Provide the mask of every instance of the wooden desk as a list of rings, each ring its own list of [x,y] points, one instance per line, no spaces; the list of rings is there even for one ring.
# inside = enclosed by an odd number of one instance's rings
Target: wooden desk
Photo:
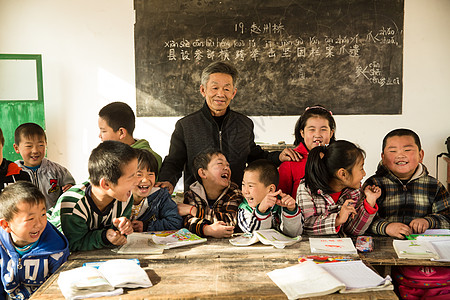
[[[259,244],[248,247],[236,247],[231,245],[227,239],[208,239],[208,243],[165,250],[162,255],[119,255],[107,249],[72,253],[68,261],[39,288],[30,299],[64,299],[56,282],[59,272],[81,266],[85,262],[121,258],[138,258],[152,281],[154,287],[137,289],[127,289],[124,295],[113,297],[115,299],[152,299],[163,298],[170,299],[189,298],[204,299],[208,298],[231,299],[261,299],[286,299],[285,295],[266,274],[270,271],[295,265],[299,255],[310,254],[309,242],[306,236],[304,240],[284,249],[277,249]],[[398,299],[393,291],[379,291],[375,292],[348,294],[341,294],[337,293],[319,297],[324,299]],[[360,258],[355,254],[355,259]]]
[[[429,260],[405,259],[400,259],[396,253],[393,247],[393,238],[389,237],[374,237],[374,251],[367,253],[360,253],[361,260],[370,265],[374,267],[378,270],[381,268],[384,271],[380,272],[381,277],[382,276],[390,275],[392,266],[450,266],[450,262],[438,262]]]

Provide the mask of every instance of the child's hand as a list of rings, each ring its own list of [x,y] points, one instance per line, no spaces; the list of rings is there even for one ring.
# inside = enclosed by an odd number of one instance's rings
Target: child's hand
[[[234,226],[227,226],[225,222],[221,221],[217,221],[210,225],[205,225],[204,230],[204,234],[207,236],[211,236],[215,238],[219,238],[230,237],[234,232]]]
[[[64,192],[65,192],[73,186],[72,184],[67,184],[61,187],[63,193]]]
[[[278,195],[282,198],[281,199],[277,199],[276,204],[282,207],[286,207],[289,211],[294,211],[296,207],[296,201],[288,194],[283,193],[281,190],[279,190],[280,194]]]
[[[369,185],[365,187],[364,192],[367,202],[373,207],[375,206],[376,202],[376,201],[381,195],[381,189],[377,186],[373,185],[369,186]]]
[[[350,200],[346,200],[342,206],[340,211],[335,221],[335,227],[339,226],[343,224],[347,221],[349,217],[354,218],[352,217],[356,215],[356,210],[354,206],[354,205],[356,201],[352,200],[348,199]]]
[[[179,203],[177,205],[179,215],[181,216],[185,216],[190,214],[191,212],[194,217],[196,215],[197,209],[195,206],[189,204]]]
[[[277,197],[281,192],[281,190],[279,190],[275,192],[269,192],[261,202],[258,207],[258,210],[263,213],[264,213],[269,209],[273,207],[277,202],[278,201],[278,197]]]
[[[400,239],[404,239],[406,235],[408,235],[412,234],[412,232],[411,227],[410,227],[407,225],[402,223],[394,222],[395,223],[390,223],[386,228],[386,234],[388,234],[390,236],[395,237]]]
[[[420,234],[424,233],[429,227],[429,223],[426,219],[422,218],[418,218],[414,219],[410,222],[409,227],[412,229],[413,233]]]
[[[114,245],[118,246],[126,244],[127,242],[126,236],[121,234],[117,231],[112,229],[108,229],[107,231],[106,238]]]
[[[131,222],[132,226],[134,232],[143,232],[143,222],[141,221],[136,220],[132,220]]]
[[[132,233],[133,233],[133,228],[131,222],[128,218],[124,217],[119,217],[121,218],[114,218],[113,221],[113,225],[119,230],[120,234],[124,235],[128,235]]]

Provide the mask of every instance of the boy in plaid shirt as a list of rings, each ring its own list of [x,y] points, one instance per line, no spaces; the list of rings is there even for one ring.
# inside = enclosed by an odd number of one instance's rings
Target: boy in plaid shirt
[[[379,209],[370,227],[371,231],[380,235],[387,235],[402,239],[411,234],[420,234],[429,228],[450,228],[450,211],[449,194],[443,185],[436,179],[428,174],[426,167],[422,163],[424,155],[418,135],[410,129],[396,129],[387,134],[383,140],[382,160],[375,174],[366,181],[365,185],[378,185],[383,192],[377,202]]]
[[[190,185],[189,191],[184,192],[184,203],[178,204],[178,210],[180,215],[184,217],[184,226],[192,232],[203,237],[208,236],[219,238],[230,237],[234,232],[234,228],[237,222],[237,214],[238,208],[243,199],[243,195],[237,184],[231,182],[231,171],[229,163],[223,153],[219,150],[204,150],[194,158],[193,165],[197,181]]]

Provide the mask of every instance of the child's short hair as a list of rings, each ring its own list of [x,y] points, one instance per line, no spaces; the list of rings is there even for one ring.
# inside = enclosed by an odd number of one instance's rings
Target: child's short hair
[[[99,112],[99,117],[105,120],[108,125],[116,132],[121,128],[125,128],[131,136],[133,134],[135,127],[135,115],[133,111],[129,105],[123,102],[112,102],[103,107]]]
[[[0,127],[0,141],[2,146],[4,146],[4,142],[5,142],[2,130]]]
[[[16,128],[14,136],[15,144],[18,145],[20,144],[22,137],[22,136],[28,138],[36,136],[45,138],[45,142],[47,140],[45,132],[41,126],[35,123],[25,123],[20,125]]]
[[[159,176],[158,175],[158,163],[156,158],[151,152],[146,149],[134,149],[137,153],[138,161],[138,170],[150,170],[150,171],[155,173],[155,177]]]
[[[401,129],[397,129],[393,130],[386,135],[383,139],[382,147],[382,151],[383,153],[386,146],[388,138],[396,136],[409,136],[413,137],[415,142],[418,147],[419,151],[421,150],[421,144],[419,136],[413,131],[409,129],[399,128]]]
[[[321,105],[317,103],[317,105],[311,107],[307,107],[304,112],[297,121],[295,125],[294,132],[295,140],[293,145],[297,146],[305,139],[301,135],[300,130],[304,130],[308,119],[312,117],[320,117],[328,120],[329,126],[331,130],[335,133],[336,131],[336,124],[331,112]],[[335,142],[335,134],[333,134],[329,142]]]
[[[332,193],[329,183],[339,169],[343,168],[349,172],[350,172],[359,159],[365,159],[365,151],[349,141],[339,140],[327,146],[318,146],[312,149],[309,153],[305,168],[305,185],[310,189],[312,193],[316,194],[319,189],[326,193]]]
[[[270,185],[273,184],[278,187],[279,179],[279,174],[276,166],[271,162],[265,159],[259,159],[247,164],[249,165],[245,168],[244,172],[248,171],[257,172],[259,173],[259,181],[264,184],[265,188],[266,187]]]
[[[137,154],[135,150],[128,145],[120,142],[111,140],[100,143],[97,147],[92,150],[88,163],[88,169],[90,178],[90,182],[94,185],[98,186],[102,177],[113,184],[117,184],[118,180],[123,174],[122,170],[125,165],[137,158]]]
[[[6,186],[0,194],[0,217],[7,221],[11,221],[18,212],[17,205],[22,202],[26,203],[30,205],[37,205],[43,203],[45,206],[46,202],[45,197],[39,189],[39,188],[30,182],[24,181],[20,181]]]
[[[211,148],[202,151],[194,157],[193,164],[193,172],[195,176],[196,180],[202,183],[202,180],[198,173],[199,168],[205,169],[209,168],[208,167],[208,165],[211,161],[213,157],[221,154],[225,156],[223,152],[218,149]]]
[[[227,62],[219,61],[217,61],[210,64],[206,67],[203,70],[201,76],[201,84],[206,88],[207,83],[209,80],[211,74],[217,73],[221,73],[230,75],[232,77],[233,85],[235,88],[237,86],[238,76],[238,72],[236,68],[234,66]]]

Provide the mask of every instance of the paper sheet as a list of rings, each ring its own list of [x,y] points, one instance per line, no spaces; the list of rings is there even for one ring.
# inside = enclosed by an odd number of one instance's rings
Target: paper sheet
[[[364,288],[375,287],[384,284],[385,279],[366,266],[362,261],[358,260],[358,261],[339,262],[333,263],[321,264],[320,266],[346,285],[346,289],[359,289]]]

